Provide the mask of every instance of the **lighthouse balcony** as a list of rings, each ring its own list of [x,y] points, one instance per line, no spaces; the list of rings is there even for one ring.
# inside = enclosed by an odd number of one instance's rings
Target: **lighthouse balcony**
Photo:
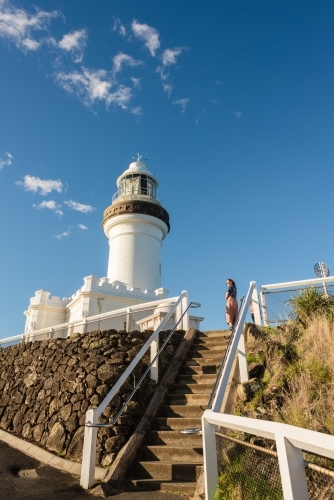
[[[114,194],[112,198],[112,204],[117,200],[121,201],[124,200],[140,200],[147,201],[161,205],[162,201],[159,195],[148,189],[139,188],[137,189],[128,190],[120,189]]]

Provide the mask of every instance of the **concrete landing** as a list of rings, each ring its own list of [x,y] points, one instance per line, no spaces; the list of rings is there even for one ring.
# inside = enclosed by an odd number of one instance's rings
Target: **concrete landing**
[[[46,465],[1,441],[0,443],[0,500],[94,500],[102,497],[96,497],[82,489],[79,485],[79,477]],[[180,500],[183,498],[177,495],[159,492],[125,492],[107,498],[111,500]],[[19,476],[20,470],[23,477]],[[22,470],[27,472],[22,474]],[[33,469],[37,472],[32,473]]]

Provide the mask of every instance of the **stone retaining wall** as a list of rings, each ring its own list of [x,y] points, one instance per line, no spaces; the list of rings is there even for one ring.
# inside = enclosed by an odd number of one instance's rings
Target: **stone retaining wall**
[[[36,341],[0,349],[0,428],[13,432],[19,436],[57,454],[81,462],[85,417],[86,410],[98,406],[152,333],[135,331],[127,333],[111,330],[102,332],[97,331],[86,334],[74,334],[66,340],[60,339]],[[144,412],[148,402],[155,389],[155,384],[148,375],[114,428],[98,430],[96,465],[108,466],[112,463],[120,449],[128,439],[134,426]],[[132,377],[125,382],[113,400],[103,413],[100,420],[103,424],[111,421],[134,386],[134,381]],[[184,333],[179,331],[174,334],[160,356],[159,371],[163,370],[170,360]],[[149,363],[149,349],[132,374],[137,381]],[[166,338],[167,332],[161,332],[160,340]]]

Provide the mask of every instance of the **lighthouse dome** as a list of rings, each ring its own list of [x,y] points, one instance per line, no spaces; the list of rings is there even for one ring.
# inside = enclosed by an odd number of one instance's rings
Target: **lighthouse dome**
[[[121,176],[118,177],[117,182],[118,191],[113,197],[113,202],[128,199],[144,200],[160,204],[160,202],[157,195],[158,181],[152,173],[148,169],[145,163],[141,160],[141,156],[138,155],[137,159],[129,165],[128,169],[123,172]]]

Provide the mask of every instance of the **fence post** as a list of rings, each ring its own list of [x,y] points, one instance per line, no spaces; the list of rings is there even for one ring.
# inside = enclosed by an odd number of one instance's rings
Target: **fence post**
[[[302,452],[302,450],[293,446],[289,440],[282,435],[275,435],[282,486],[284,500],[308,500],[309,498]]]
[[[82,461],[81,471],[80,484],[84,489],[88,489],[94,484],[95,468],[96,452],[96,448],[97,434],[98,428],[90,427],[85,426],[84,435],[84,441]],[[99,416],[97,410],[90,409],[86,412],[86,416],[85,423],[98,423],[98,418]]]
[[[150,362],[152,362],[158,351],[159,347],[159,334],[156,339],[152,341],[150,349]],[[158,358],[157,358],[150,368],[150,379],[156,381],[154,382],[158,383]]]
[[[54,335],[53,336],[54,331],[55,330],[51,327],[49,331],[49,339],[52,339]]]
[[[239,363],[240,379],[241,383],[245,382],[249,380],[248,365],[246,355],[246,348],[244,331],[242,331],[239,341],[238,346],[238,357]],[[244,327],[240,323],[239,328],[240,328]]]
[[[251,298],[252,302],[254,318],[254,322],[257,327],[261,327],[262,325],[261,315],[259,299],[258,293],[256,287],[254,287]]]
[[[205,500],[213,500],[218,482],[218,465],[216,449],[216,435],[215,437],[216,426],[209,423],[202,415],[202,428],[203,448],[204,470],[204,478],[205,496]]]
[[[182,291],[182,294],[184,294],[184,296],[181,301],[181,315],[185,312],[188,306],[188,294],[186,291]],[[189,329],[189,309],[184,316],[181,323],[180,328],[181,328],[186,331]]]

